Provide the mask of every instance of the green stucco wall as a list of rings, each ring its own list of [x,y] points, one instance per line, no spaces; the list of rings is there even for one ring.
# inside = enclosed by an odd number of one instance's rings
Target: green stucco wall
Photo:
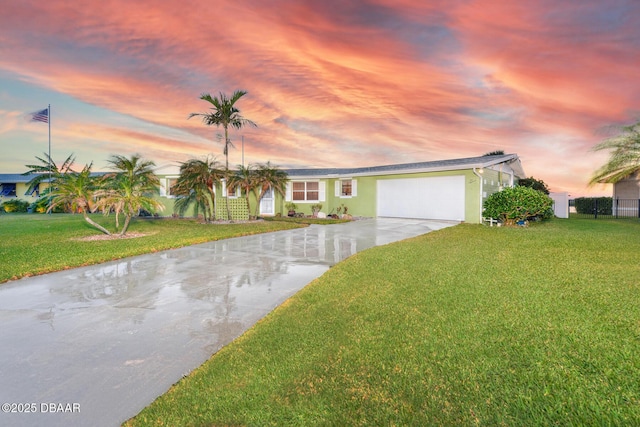
[[[471,170],[416,173],[377,176],[364,176],[351,177],[357,181],[357,195],[353,197],[336,197],[334,184],[338,179],[323,179],[326,184],[326,201],[320,202],[323,206],[322,211],[327,214],[336,213],[338,207],[344,205],[348,207],[348,213],[355,216],[372,217],[377,217],[377,180],[399,179],[433,177],[464,176],[465,180],[465,222],[472,223],[477,223],[481,222],[480,178]],[[311,214],[311,206],[317,202],[295,202],[297,206],[296,211],[306,214]],[[276,212],[286,215],[283,198],[279,197],[276,204]],[[495,184],[495,188],[482,188],[489,194],[498,190],[499,185]],[[498,172],[492,171],[484,171],[497,176],[492,180],[497,181]],[[350,177],[343,177],[340,179],[347,179]],[[488,182],[492,182],[490,176]]]

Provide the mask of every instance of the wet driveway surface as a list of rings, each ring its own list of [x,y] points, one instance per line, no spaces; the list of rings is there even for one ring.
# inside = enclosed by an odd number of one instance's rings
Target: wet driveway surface
[[[327,226],[313,225],[307,228],[229,239],[24,279],[0,286],[0,425],[25,426],[116,426],[133,416],[180,379],[334,264],[362,250],[419,235],[455,224],[450,222],[378,218]]]

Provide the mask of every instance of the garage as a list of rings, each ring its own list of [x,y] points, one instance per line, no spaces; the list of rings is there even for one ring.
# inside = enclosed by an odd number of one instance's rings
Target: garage
[[[463,221],[465,217],[465,176],[457,176],[431,177],[399,179],[386,179],[377,181],[377,215],[383,217],[416,218],[450,220]]]

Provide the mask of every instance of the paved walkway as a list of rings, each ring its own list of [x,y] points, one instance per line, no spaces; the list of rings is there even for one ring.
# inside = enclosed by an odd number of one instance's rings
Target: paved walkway
[[[452,225],[448,222],[389,219],[371,219],[329,226],[317,226],[208,243],[24,279],[0,286],[0,405],[0,425],[25,426],[117,426],[137,413],[188,373],[334,264],[362,250],[415,236]]]

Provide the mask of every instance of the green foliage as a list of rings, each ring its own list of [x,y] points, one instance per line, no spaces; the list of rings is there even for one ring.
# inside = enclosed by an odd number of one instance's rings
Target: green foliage
[[[548,186],[544,182],[533,177],[521,179],[517,182],[519,186],[528,187],[542,192],[548,195],[549,191]]]
[[[619,134],[605,140],[594,147],[593,151],[610,150],[610,157],[607,163],[594,172],[589,184],[594,185],[597,183],[615,183],[632,175],[640,171],[640,122],[619,128]]]
[[[29,202],[18,199],[12,199],[4,202],[0,206],[6,213],[21,212],[27,212],[29,206]]]
[[[288,202],[286,203],[285,204],[285,208],[289,211],[295,211],[297,209],[298,205],[292,202]]]
[[[528,220],[535,218],[546,219],[553,217],[553,200],[541,192],[528,187],[517,186],[507,188],[493,194],[485,201],[484,206],[483,216],[497,219],[508,225],[512,225],[518,222]]]
[[[33,213],[38,213],[42,214],[46,213],[49,206],[50,200],[49,196],[44,196],[39,198],[34,202],[30,206],[30,210],[31,209]],[[54,213],[63,213],[64,211],[62,207],[58,206],[51,210]]]
[[[574,200],[576,211],[579,214],[589,214],[593,215],[597,212],[598,215],[612,215],[613,209],[612,211],[613,201],[612,197],[581,197]]]
[[[504,150],[496,150],[483,154],[483,157],[489,156],[500,155],[505,155],[505,154]]]
[[[640,425],[640,343],[638,339],[640,312],[640,286],[637,279],[637,260],[640,255],[640,223],[587,220],[547,221],[525,230],[459,225],[400,242],[366,250],[333,267],[168,391],[125,426],[231,425],[470,426],[595,426]]]

